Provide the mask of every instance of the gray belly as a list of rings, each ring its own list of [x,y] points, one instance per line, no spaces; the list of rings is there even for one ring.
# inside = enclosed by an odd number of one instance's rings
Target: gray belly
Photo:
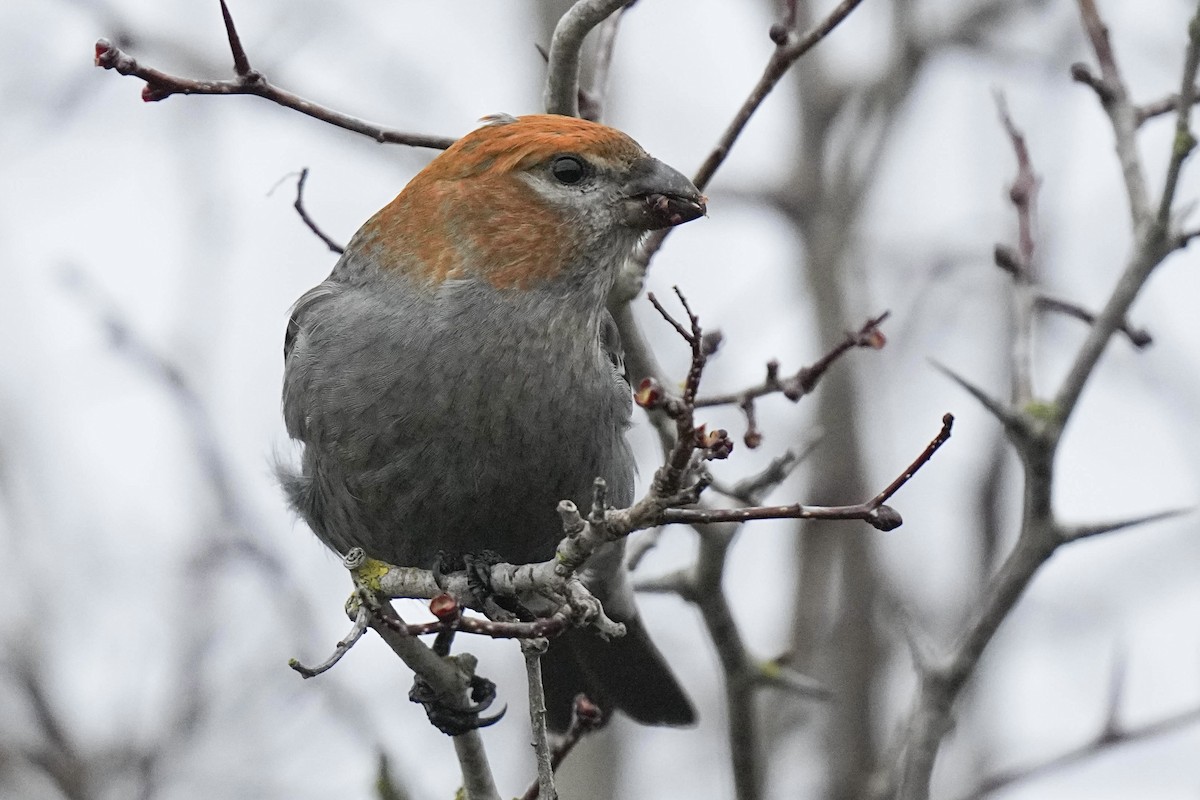
[[[628,395],[594,338],[580,342],[544,326],[489,325],[475,329],[449,324],[437,329],[416,327],[389,314],[365,321],[359,308],[353,331],[329,323],[300,344],[299,363],[309,404],[302,473],[288,481],[294,502],[316,533],[339,553],[360,545],[372,556],[398,565],[431,567],[439,551],[461,554],[490,550],[515,563],[548,559],[562,535],[557,503],[568,498],[587,509],[596,476],[608,480],[612,502],[626,505],[632,498],[633,462],[623,434],[628,423]],[[487,332],[507,329],[505,338]]]

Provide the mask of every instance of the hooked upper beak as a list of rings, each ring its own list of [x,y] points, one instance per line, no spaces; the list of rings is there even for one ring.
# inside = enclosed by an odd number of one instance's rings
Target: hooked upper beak
[[[629,226],[645,230],[656,230],[681,224],[706,215],[706,199],[686,176],[656,159],[646,156],[633,166],[629,179],[624,187],[625,201],[625,221]]]

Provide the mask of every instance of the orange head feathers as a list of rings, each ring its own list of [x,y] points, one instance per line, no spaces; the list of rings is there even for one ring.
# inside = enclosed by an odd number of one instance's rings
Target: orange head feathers
[[[511,117],[499,114],[456,142],[416,175],[396,198],[365,224],[350,246],[371,247],[381,258],[381,265],[433,283],[479,275],[497,288],[528,288],[563,274],[578,254],[595,249],[600,241],[617,237],[626,252],[644,231],[690,220],[704,213],[704,200],[687,179],[649,156],[634,140],[616,129],[586,120],[550,115]]]

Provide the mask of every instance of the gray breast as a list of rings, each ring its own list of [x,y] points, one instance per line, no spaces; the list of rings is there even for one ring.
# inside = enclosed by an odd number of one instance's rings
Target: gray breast
[[[586,508],[595,476],[607,479],[617,503],[631,500],[633,465],[624,434],[629,418],[629,392],[601,343],[601,314],[575,308],[549,293],[498,291],[482,284],[449,284],[437,292],[395,291],[389,294],[344,286],[300,323],[288,365],[285,407],[291,394],[292,416],[303,416],[297,431],[306,444],[301,473],[288,481],[295,504],[321,538],[340,553],[357,544],[376,557],[401,565],[430,566],[439,550],[459,553],[492,550],[515,562],[549,558],[562,534],[556,504],[570,498]]]

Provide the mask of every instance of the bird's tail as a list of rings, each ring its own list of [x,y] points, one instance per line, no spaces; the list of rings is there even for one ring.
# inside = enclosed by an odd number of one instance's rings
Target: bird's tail
[[[659,651],[650,639],[640,619],[636,617],[623,621],[627,635],[606,641],[590,631],[572,628],[553,640],[542,661],[548,723],[551,729],[560,732],[568,727],[574,695],[584,693],[606,713],[619,709],[636,721],[648,725],[684,726],[696,723],[696,714],[691,702]]]

